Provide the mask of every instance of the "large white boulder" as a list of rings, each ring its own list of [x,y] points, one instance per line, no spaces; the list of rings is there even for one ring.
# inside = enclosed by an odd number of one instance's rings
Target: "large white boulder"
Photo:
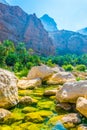
[[[76,80],[73,74],[69,72],[64,72],[60,71],[62,72],[59,71],[58,73],[54,73],[47,81],[48,84],[64,84],[66,82],[72,81],[76,81]]]
[[[26,89],[35,88],[41,85],[41,83],[42,83],[40,78],[35,78],[37,79],[27,80],[28,79],[24,80],[26,79],[19,80],[17,85],[18,87],[18,88],[22,89]]]
[[[14,74],[13,73],[3,69],[0,69],[0,107],[4,108],[8,108],[13,106],[17,104],[18,102],[18,91],[17,84],[17,80]]]
[[[49,67],[45,65],[40,65],[42,66],[38,66],[32,67],[28,74],[27,78],[30,80],[31,79],[39,78],[43,79],[47,78],[52,75],[54,71]]]
[[[80,113],[86,117],[87,117],[87,99],[83,98],[84,97],[79,97],[77,100],[76,104],[76,108]]]
[[[87,99],[87,81],[85,80],[82,81],[70,82],[65,83],[62,88],[61,88],[57,91],[56,98],[59,102],[63,102],[76,103],[77,98],[80,97],[86,97]]]

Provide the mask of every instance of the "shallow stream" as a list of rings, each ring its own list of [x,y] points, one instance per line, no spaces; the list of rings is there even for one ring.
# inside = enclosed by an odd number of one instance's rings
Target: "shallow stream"
[[[0,130],[66,130],[61,123],[62,122],[59,122],[61,117],[62,117],[67,113],[64,111],[60,111],[57,113],[55,109],[56,103],[55,96],[51,96],[49,97],[47,96],[43,96],[44,91],[47,90],[57,89],[59,87],[57,86],[42,86],[38,88],[33,90],[19,90],[19,98],[23,97],[24,96],[29,96],[33,98],[33,103],[29,105],[19,105],[9,110],[12,112],[13,116],[9,119],[8,120],[5,124],[0,124]],[[71,129],[74,130],[76,129]]]

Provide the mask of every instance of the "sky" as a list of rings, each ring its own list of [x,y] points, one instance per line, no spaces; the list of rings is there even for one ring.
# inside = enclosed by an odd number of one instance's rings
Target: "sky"
[[[19,5],[23,10],[29,14],[31,14],[36,13],[36,14],[38,18],[45,14],[47,14],[55,20],[57,24],[58,29],[62,29],[75,31],[85,27],[87,27],[87,0],[5,0],[12,5]]]

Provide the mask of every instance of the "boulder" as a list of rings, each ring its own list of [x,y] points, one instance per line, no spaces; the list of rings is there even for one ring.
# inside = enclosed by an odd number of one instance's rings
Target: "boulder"
[[[72,108],[71,104],[67,103],[59,103],[56,105],[56,109],[57,111],[61,109],[61,108],[67,111],[71,110]]]
[[[62,122],[64,123],[68,123],[68,122],[76,124],[80,123],[81,121],[79,114],[75,113],[71,113],[66,115],[62,118]]]
[[[77,98],[80,97],[87,97],[87,81],[85,80],[82,81],[70,82],[65,83],[62,88],[61,88],[57,91],[56,98],[59,102],[63,102],[76,103]]]
[[[17,80],[14,74],[13,73],[3,69],[0,69],[0,107],[4,108],[8,108],[13,106],[17,104],[18,102],[18,91],[17,84]]]
[[[43,95],[46,96],[55,96],[57,92],[57,90],[46,90]]]
[[[87,99],[83,98],[84,97],[79,97],[77,100],[76,104],[76,108],[80,113],[86,117],[87,117]]]
[[[74,71],[72,72],[74,76],[83,80],[87,80],[87,72],[85,71],[86,72],[78,71]]]
[[[77,129],[78,130],[87,130],[87,124],[80,124]]]
[[[1,108],[0,109],[0,123],[4,123],[4,122],[6,119],[7,118],[11,115],[11,112],[5,109]]]
[[[41,78],[42,80],[47,78],[53,74],[53,70],[51,70],[51,68],[45,65],[40,65],[42,66],[38,66],[32,67],[28,74],[27,78],[30,80],[33,79],[37,78]]]
[[[70,82],[68,81],[72,82],[70,81],[76,81],[76,80],[73,74],[69,72],[61,72],[63,71],[56,73],[51,76],[47,81],[47,84],[64,84],[66,82]]]
[[[21,98],[19,102],[19,104],[24,105],[28,105],[32,104],[33,100],[32,98],[28,96],[25,96]]]
[[[19,87],[17,88],[24,89],[31,89],[29,88],[33,89],[31,88],[36,88],[36,87],[41,85],[41,79],[40,78],[36,78],[36,79],[29,80],[25,79],[19,80],[17,86]]]
[[[62,72],[66,72],[65,71],[62,67],[58,66],[54,66],[56,67],[53,67],[50,69],[54,71],[54,73]]]

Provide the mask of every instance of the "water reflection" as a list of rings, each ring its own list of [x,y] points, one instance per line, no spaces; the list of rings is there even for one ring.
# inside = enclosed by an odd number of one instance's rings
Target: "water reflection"
[[[59,122],[54,126],[55,127],[51,129],[54,130],[67,130],[66,127],[65,129],[61,122]]]

